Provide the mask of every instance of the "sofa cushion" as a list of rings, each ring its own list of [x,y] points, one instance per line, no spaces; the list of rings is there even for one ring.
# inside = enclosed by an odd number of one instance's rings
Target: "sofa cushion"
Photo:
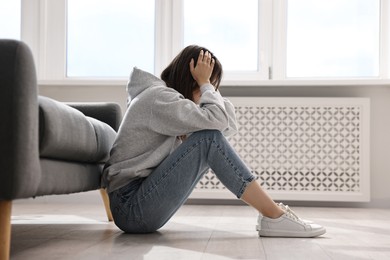
[[[104,162],[108,159],[110,150],[116,136],[116,132],[107,124],[85,115],[79,111],[65,104],[46,97],[39,96],[39,135],[40,157],[68,160],[82,162]]]

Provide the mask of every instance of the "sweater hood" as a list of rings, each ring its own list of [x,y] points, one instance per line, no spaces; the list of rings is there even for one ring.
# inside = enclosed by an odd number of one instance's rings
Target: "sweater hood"
[[[129,100],[133,99],[144,91],[150,87],[155,86],[159,86],[164,85],[165,87],[165,82],[158,78],[152,74],[134,67],[132,72],[130,76],[130,79],[127,85],[127,89]]]

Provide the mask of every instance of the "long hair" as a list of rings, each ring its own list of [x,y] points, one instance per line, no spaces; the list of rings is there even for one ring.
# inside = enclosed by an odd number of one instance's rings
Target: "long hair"
[[[214,60],[215,60],[215,64],[210,78],[210,82],[216,89],[219,87],[222,77],[222,66],[218,59],[206,48],[195,45],[190,45],[185,48],[178,54],[161,74],[161,79],[165,82],[167,86],[176,90],[180,93],[186,98],[194,101],[193,96],[193,91],[200,87],[194,79],[190,71],[190,66],[189,66],[191,59],[194,59],[194,65],[196,66],[199,54],[201,50],[209,52]]]

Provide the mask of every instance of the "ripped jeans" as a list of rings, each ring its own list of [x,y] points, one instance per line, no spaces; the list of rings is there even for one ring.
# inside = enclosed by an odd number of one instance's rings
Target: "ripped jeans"
[[[185,202],[198,182],[204,174],[211,168],[223,185],[239,198],[241,197],[247,185],[255,179],[251,172],[234,150],[220,131],[212,130],[203,130],[192,134],[147,177],[133,180],[127,185],[110,193],[110,205],[114,220],[116,225],[126,233],[146,233],[153,232],[162,227]]]

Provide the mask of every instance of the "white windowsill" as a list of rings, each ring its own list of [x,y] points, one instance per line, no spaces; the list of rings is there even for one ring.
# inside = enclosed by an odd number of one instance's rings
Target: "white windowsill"
[[[300,79],[294,80],[288,79],[290,80],[268,80],[246,81],[230,81],[226,82],[222,81],[221,86],[232,86],[255,87],[272,87],[305,86],[317,87],[324,86],[345,86],[349,87],[360,86],[390,86],[390,79],[348,79],[342,80],[338,79],[332,80],[311,80],[313,79],[304,80]],[[44,86],[126,86],[129,79],[67,79],[65,80],[39,80],[37,85]]]

